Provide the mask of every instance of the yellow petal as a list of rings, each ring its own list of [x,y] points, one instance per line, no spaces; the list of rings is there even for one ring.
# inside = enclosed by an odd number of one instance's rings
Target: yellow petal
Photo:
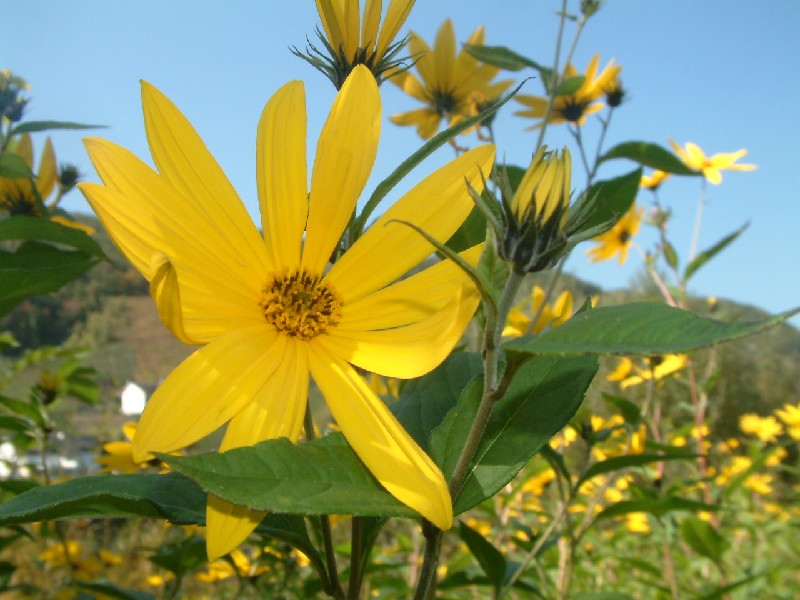
[[[392,282],[418,264],[433,252],[433,246],[407,225],[391,221],[403,221],[412,223],[444,243],[463,222],[474,206],[467,189],[468,182],[480,193],[483,188],[481,172],[485,178],[490,174],[494,157],[494,146],[484,145],[469,151],[431,174],[386,211],[332,267],[327,278],[343,297],[345,303],[354,301]]]
[[[450,19],[446,19],[439,29],[434,43],[433,62],[433,79],[429,81],[430,87],[442,91],[451,89],[450,83],[454,78],[455,58],[456,48],[454,28]]]
[[[39,167],[37,173],[36,186],[40,196],[43,201],[47,199],[52,193],[58,179],[58,171],[54,149],[49,136],[46,140],[44,149],[40,158]]]
[[[343,15],[338,0],[316,0],[316,6],[326,34],[328,41],[333,49],[338,52],[344,41],[344,37],[342,29],[343,25]]]
[[[33,169],[33,146],[32,139],[29,133],[25,133],[16,139],[14,144],[9,146],[9,150],[23,159],[29,168]]]
[[[359,0],[343,0],[343,23],[344,45],[345,54],[350,60],[354,57],[359,47],[360,21],[359,4]]]
[[[435,87],[436,79],[436,68],[435,57],[427,43],[414,33],[412,31],[409,35],[409,42],[408,47],[411,55],[416,61],[414,66],[422,79],[427,88]]]
[[[337,96],[318,142],[312,177],[307,230],[302,261],[307,271],[322,274],[344,229],[352,215],[359,197],[369,176],[376,155],[380,130],[381,103],[376,80],[366,67],[359,65],[353,70]]]
[[[257,178],[263,231],[270,262],[282,270],[295,269],[300,262],[300,251],[308,210],[308,190],[306,162],[306,117],[305,98],[303,82],[295,81],[285,85],[273,95],[265,107],[259,122],[257,148]]]
[[[376,50],[376,54],[380,57],[384,55],[387,49],[392,43],[401,28],[405,22],[414,4],[415,0],[390,0],[384,20],[383,25],[378,36],[378,40]]]
[[[142,81],[142,100],[148,141],[153,159],[161,175],[186,198],[192,199],[198,211],[202,211],[227,239],[235,240],[242,253],[248,253],[252,260],[261,261],[262,268],[266,269],[264,244],[253,222],[231,184],[190,123],[168,98],[150,84]]]
[[[317,339],[328,351],[368,371],[389,377],[412,378],[421,376],[438,366],[460,340],[479,303],[479,294],[473,289],[455,290],[455,295],[448,304],[424,320],[390,329],[361,331],[349,331],[336,328]]]
[[[210,561],[216,560],[237,548],[260,523],[266,514],[265,512],[255,511],[243,506],[234,505],[210,494],[207,501],[206,518],[207,555]]]
[[[375,49],[382,11],[382,4],[381,0],[366,0],[363,18],[361,25],[360,47],[368,50],[367,55],[370,54],[369,50]]]
[[[445,260],[407,278],[388,286],[343,307],[341,319],[337,325],[337,330],[362,331],[393,328],[417,322],[427,318],[450,302],[461,287],[472,284],[460,267],[450,260]],[[460,253],[461,257],[474,266],[477,262],[483,249],[483,243]]]
[[[413,440],[380,399],[369,388],[362,378],[345,362],[327,354],[313,342],[309,347],[312,374],[343,434],[358,456],[386,490],[401,502],[415,510],[441,529],[447,530],[452,524],[452,506],[447,484],[440,470]]]
[[[152,258],[151,270],[153,274],[150,283],[150,294],[156,304],[160,320],[178,339],[187,344],[198,346],[199,342],[190,338],[184,329],[177,273],[166,255],[162,253],[155,253]]]
[[[261,325],[231,331],[195,352],[175,369],[156,391],[148,402],[142,415],[134,442],[134,460],[147,460],[152,451],[168,452],[184,448],[214,431],[239,413],[258,393],[275,370],[286,350],[286,338],[267,327]]]

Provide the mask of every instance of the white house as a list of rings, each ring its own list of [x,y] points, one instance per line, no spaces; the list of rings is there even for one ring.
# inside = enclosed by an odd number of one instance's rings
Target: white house
[[[143,412],[147,397],[145,390],[134,382],[128,381],[123,388],[120,395],[121,401],[121,413],[124,415],[139,415]]]

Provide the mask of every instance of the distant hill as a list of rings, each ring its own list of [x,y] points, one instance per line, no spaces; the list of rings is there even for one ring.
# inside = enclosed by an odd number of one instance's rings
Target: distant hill
[[[28,299],[0,322],[0,331],[10,330],[25,347],[65,344],[86,347],[90,352],[88,360],[97,370],[110,398],[128,379],[147,387],[154,387],[195,349],[178,342],[161,324],[144,280],[117,251],[94,216],[78,215],[78,219],[97,229],[95,237],[115,264],[103,263],[55,294]],[[800,404],[800,331],[788,325],[782,325],[750,338],[721,346],[718,350],[698,352],[694,357],[702,368],[712,359],[722,375],[710,395],[710,413],[716,417],[720,436],[735,434],[737,418],[743,412],[766,413],[785,403]],[[597,286],[565,274],[560,279],[556,290],[569,289],[576,298],[576,309],[585,298],[600,295],[601,304],[608,305],[647,299],[658,300],[658,292],[641,283],[633,290],[603,291]],[[694,311],[725,321],[760,319],[767,315],[761,309],[722,299],[712,308],[702,298],[691,302]],[[601,406],[600,391],[609,388],[603,377],[613,365],[614,360],[607,360],[592,394],[592,403]],[[685,412],[686,389],[675,389],[675,406],[667,406],[666,411]],[[549,281],[549,274],[531,278],[519,297],[520,302],[527,297],[534,281],[545,287]]]

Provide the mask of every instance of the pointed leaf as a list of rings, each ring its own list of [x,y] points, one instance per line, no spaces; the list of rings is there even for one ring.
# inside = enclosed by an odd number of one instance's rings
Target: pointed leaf
[[[682,520],[680,526],[681,535],[683,539],[694,551],[703,556],[710,559],[716,563],[720,562],[726,549],[729,545],[726,539],[709,523],[699,518],[693,516],[689,516]]]
[[[723,250],[749,227],[749,223],[746,224],[723,238],[711,247],[701,252],[687,264],[684,274],[685,281],[687,281],[704,265],[717,254]]]
[[[727,323],[699,316],[690,312],[658,303],[641,302],[624,305],[597,308],[577,314],[560,326],[537,336],[528,336],[511,341],[504,346],[510,356],[521,354],[548,354],[559,355],[582,354],[622,354],[645,355],[682,353],[751,335],[780,323],[800,311],[797,309],[753,322],[739,322]]]
[[[28,121],[30,122],[21,123],[12,128],[11,135],[16,135],[24,133],[31,133],[57,129],[75,129],[80,130],[85,129],[106,128],[102,125],[97,125],[81,124],[72,122],[50,121]]]
[[[627,212],[634,201],[639,189],[639,182],[642,174],[641,169],[637,169],[624,175],[608,180],[598,181],[585,191],[581,195],[569,209],[567,228],[571,235],[580,234],[591,231],[591,237],[598,235],[611,228],[616,221]],[[581,234],[580,238],[587,238]]]
[[[70,518],[133,517],[165,518],[176,524],[205,524],[206,495],[191,481],[175,473],[165,475],[147,474],[123,475],[102,475],[78,478],[54,485],[37,487],[21,494],[0,505],[0,524],[4,525]]]
[[[478,60],[505,70],[512,71],[519,71],[525,68],[532,68],[538,71],[549,71],[549,69],[543,67],[533,60],[523,56],[504,46],[490,46],[466,44],[464,50]]]
[[[612,148],[599,158],[600,162],[618,158],[624,158],[632,160],[644,166],[678,175],[693,176],[701,175],[702,173],[689,168],[674,154],[661,146],[652,143],[636,141],[630,141],[618,145]]]
[[[454,501],[454,514],[459,514],[492,496],[515,476],[519,471],[575,414],[597,369],[597,361],[592,357],[561,359],[549,357],[531,359],[520,366],[503,398],[495,404],[484,435],[459,495]],[[431,436],[431,453],[447,477],[451,475],[464,444],[480,399],[480,378],[476,378],[464,391],[458,404]]]
[[[449,357],[438,367],[423,377],[408,381],[403,387],[399,400],[389,407],[417,444],[427,452],[431,432],[441,423],[445,416],[457,403],[462,390],[473,377],[482,371],[482,360],[478,353],[456,352]]]
[[[107,258],[99,244],[83,231],[50,220],[27,216],[16,216],[0,221],[0,240],[25,240],[55,243],[80,250],[89,255],[104,259]]]
[[[474,207],[467,218],[446,243],[446,246],[454,252],[461,252],[484,241],[486,237],[486,229],[487,223],[486,218],[478,208]]]
[[[334,433],[312,441],[295,444],[284,438],[268,440],[253,446],[234,449],[226,452],[190,456],[159,455],[160,459],[168,463],[172,468],[196,481],[204,490],[232,503],[258,510],[294,514],[353,514],[361,516],[383,516],[418,517],[416,512],[402,504],[381,487],[340,434]]]
[[[12,179],[20,178],[33,179],[34,175],[31,169],[22,157],[10,152],[6,152],[0,156],[0,177]]]
[[[462,521],[459,525],[459,535],[478,562],[494,588],[499,591],[505,582],[507,570],[507,562],[499,550],[487,540],[478,532],[470,527]]]
[[[657,516],[662,516],[671,512],[684,511],[693,512],[718,510],[719,506],[679,497],[669,497],[665,498],[624,500],[611,505],[600,512],[595,519],[595,521],[637,512],[643,512]]]

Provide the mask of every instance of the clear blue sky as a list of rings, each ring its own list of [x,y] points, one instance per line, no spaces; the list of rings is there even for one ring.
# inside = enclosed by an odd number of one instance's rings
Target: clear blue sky
[[[661,143],[694,141],[709,154],[748,148],[746,160],[760,167],[753,173],[725,173],[722,185],[709,187],[700,247],[707,247],[748,220],[751,228],[719,258],[699,273],[690,291],[745,302],[775,312],[800,305],[797,240],[800,226],[798,139],[800,135],[799,1],[793,0],[608,0],[582,36],[574,62],[581,71],[596,51],[604,64],[613,57],[623,67],[622,76],[631,99],[615,114],[607,145],[635,139]],[[33,87],[28,119],[53,119],[105,124],[108,129],[97,132],[149,160],[141,114],[138,79],[146,79],[164,91],[192,121],[254,215],[256,211],[254,142],[257,122],[264,103],[277,88],[290,79],[304,79],[309,103],[309,143],[311,151],[335,92],[322,76],[287,50],[292,45],[303,48],[319,23],[313,1],[91,0],[64,2],[33,0],[0,0],[0,65],[26,78]],[[487,26],[487,44],[506,45],[542,63],[551,63],[560,1],[554,0],[435,0],[418,0],[405,27],[431,42],[443,19],[453,19],[458,40],[463,42],[477,25]],[[700,187],[698,178],[683,178],[666,183],[660,199],[674,210],[673,240],[680,255],[687,254]],[[368,191],[421,143],[411,128],[398,128],[385,120],[378,159]],[[506,108],[497,119],[498,154],[510,163],[524,164],[535,142],[535,133],[522,131],[527,124]],[[642,263],[635,254],[622,269],[614,263],[589,264],[584,255],[585,245],[569,261],[567,271],[611,289],[625,286]],[[75,131],[53,133],[58,161],[76,163],[89,180],[97,179]],[[385,116],[417,107],[417,103],[388,84],[383,87]],[[446,147],[410,175],[409,185],[454,155]],[[89,210],[79,193],[75,192],[66,198],[65,207],[76,212]],[[554,127],[546,140],[551,146],[569,142]],[[621,163],[600,171],[602,179],[633,166]],[[540,83],[531,80],[523,91],[540,94]],[[591,121],[586,133],[591,140],[598,130]],[[639,242],[646,248],[654,238],[643,234]],[[581,190],[583,182],[577,174],[573,186]]]

